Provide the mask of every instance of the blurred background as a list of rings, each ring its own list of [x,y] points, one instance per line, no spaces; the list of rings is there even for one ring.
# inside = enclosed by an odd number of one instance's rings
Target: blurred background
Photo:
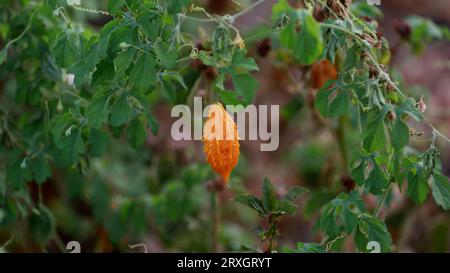
[[[77,170],[65,171],[54,169],[52,178],[43,184],[44,202],[54,215],[56,236],[49,242],[45,251],[58,252],[71,240],[79,241],[83,252],[141,252],[144,248],[133,248],[129,245],[144,243],[150,252],[210,252],[210,198],[207,185],[215,176],[204,160],[201,141],[174,141],[169,134],[174,119],[170,118],[171,105],[156,99],[153,111],[161,125],[157,137],[150,134],[143,147],[136,150],[116,139],[109,143],[106,155],[90,162],[90,167],[83,176]],[[231,200],[237,194],[249,192],[260,196],[263,177],[270,178],[280,195],[293,185],[301,185],[312,190],[300,202],[298,213],[281,220],[279,246],[293,247],[296,242],[320,242],[323,236],[315,230],[315,225],[320,208],[348,186],[350,182],[339,176],[339,151],[331,133],[317,121],[310,110],[312,90],[308,87],[309,79],[304,70],[281,61],[276,50],[276,44],[269,38],[248,40],[249,54],[256,59],[260,69],[255,75],[260,84],[254,104],[279,104],[281,108],[280,133],[280,148],[274,152],[261,152],[259,141],[241,141],[241,154],[238,165],[231,175],[229,186],[220,196],[222,223],[220,238],[222,251],[253,251],[261,248],[257,235],[257,227],[264,226],[255,213]],[[379,32],[386,37],[392,48],[391,66],[396,79],[401,82],[407,93],[417,98],[423,97],[427,105],[426,114],[432,123],[449,137],[450,133],[450,43],[442,41],[430,42],[421,50],[416,50],[405,41],[407,18],[413,15],[428,17],[439,25],[450,26],[450,0],[381,0],[380,8],[384,14],[380,19]],[[408,197],[396,190],[389,196],[390,208],[382,211],[398,252],[450,252],[450,214],[441,211],[431,199],[421,206],[414,205]],[[15,208],[18,225],[0,228],[0,245],[14,237],[13,242],[6,247],[9,252],[42,251],[43,232],[20,220],[20,208]],[[247,37],[263,26],[270,27],[271,6],[277,1],[267,1],[237,20],[236,27]],[[206,0],[197,2],[213,14],[234,14],[239,7],[233,0]],[[88,28],[96,30],[110,20],[110,16],[73,11],[70,16]],[[450,143],[439,143],[444,174],[450,177]],[[425,126],[415,129],[424,132],[423,136],[413,139],[413,146],[419,150],[427,150],[430,131]],[[202,36],[210,32],[212,26],[187,23],[186,30],[197,34],[200,44]],[[81,1],[84,6],[102,10],[107,10],[106,1]],[[352,243],[350,239],[343,247],[343,251],[353,251]],[[374,208],[376,200],[366,197],[368,208]],[[2,77],[0,88],[8,88],[6,77]],[[39,190],[30,183],[35,199]],[[252,1],[242,1],[242,5],[247,5]],[[196,72],[208,73],[207,69]]]

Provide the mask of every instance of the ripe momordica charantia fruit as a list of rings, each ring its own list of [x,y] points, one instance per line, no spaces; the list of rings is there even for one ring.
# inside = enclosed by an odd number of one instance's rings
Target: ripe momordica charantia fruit
[[[227,183],[231,172],[237,163],[240,154],[239,149],[240,148],[237,127],[236,123],[219,102],[215,104],[211,105],[208,113],[208,117],[204,125],[203,132],[203,137],[204,151],[207,161],[214,170],[216,172],[222,177],[225,183]]]
[[[327,81],[332,80],[336,80],[338,77],[336,66],[326,59],[321,61],[317,62],[312,66],[311,71],[312,87],[315,89],[319,89],[323,87]]]

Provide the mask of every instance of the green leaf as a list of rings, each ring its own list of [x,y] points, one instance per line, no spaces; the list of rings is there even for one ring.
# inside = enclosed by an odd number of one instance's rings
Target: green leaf
[[[39,204],[37,208],[33,210],[33,211],[30,217],[29,225],[32,237],[35,242],[41,245],[46,245],[51,238],[52,238],[55,231],[55,221],[53,216],[51,212],[43,205]]]
[[[322,57],[323,50],[324,48],[322,35],[319,23],[316,21],[312,15],[305,12],[303,12],[302,19],[301,31],[297,38],[293,49],[294,57],[300,64],[305,65],[311,65],[320,58]]]
[[[277,203],[277,199],[275,191],[273,185],[269,179],[265,177],[263,183],[263,195],[262,200],[264,207],[265,211],[269,212],[269,213],[273,211],[276,207]]]
[[[398,151],[399,150],[400,150],[407,145],[408,145],[409,141],[409,129],[401,119],[400,116],[397,116],[396,120],[392,129],[392,135],[391,139],[393,148]]]
[[[315,107],[316,109],[322,116],[327,117],[329,116],[329,99],[332,93],[337,89],[336,85],[336,81],[329,81],[324,84],[324,85],[318,92],[315,99]]]
[[[422,168],[418,167],[417,169],[409,171],[407,175],[407,179],[408,183],[407,192],[408,196],[416,203],[419,204],[423,203],[426,199],[429,191],[429,188],[427,183],[427,179]]]
[[[147,124],[151,131],[154,136],[156,136],[158,133],[159,128],[159,124],[156,118],[151,113],[147,113],[146,115],[147,119]]]
[[[180,12],[182,9],[183,8],[188,6],[192,1],[193,0],[169,0],[167,4],[167,6],[169,13],[174,14]]]
[[[96,42],[89,47],[89,50],[85,59],[85,70],[90,71],[106,56],[110,42],[111,38],[111,34],[113,33],[121,26],[118,20],[112,20],[103,26],[100,32],[100,36]]]
[[[64,32],[60,34],[55,43],[52,49],[53,55],[55,58],[58,65],[64,68],[66,68],[70,66],[74,63],[79,60],[80,57],[81,47],[79,34],[74,31],[70,30],[68,32]]]
[[[415,106],[416,103],[414,99],[412,98],[407,98],[397,110],[398,112],[402,114],[404,113],[409,115],[412,117],[418,122],[422,120],[422,114]]]
[[[290,201],[283,199],[276,201],[276,206],[270,213],[275,216],[279,216],[289,214],[293,214],[295,213],[297,209],[297,205]]]
[[[143,53],[138,59],[135,65],[130,74],[130,79],[139,90],[145,91],[155,84],[156,80],[156,63],[153,57],[149,54]]]
[[[385,189],[389,186],[389,182],[385,174],[378,164],[373,159],[373,168],[369,175],[368,180],[367,178],[366,184],[372,194],[377,195],[382,194]]]
[[[435,172],[432,176],[432,184],[431,182],[432,194],[434,199],[436,203],[437,204],[445,210],[449,210],[450,208],[450,183],[449,179],[445,176],[441,174]]]
[[[386,142],[385,130],[384,119],[387,111],[383,111],[372,118],[367,125],[367,126],[363,133],[364,143],[364,147],[368,152],[372,152],[381,150],[385,148]]]
[[[337,197],[325,206],[322,210],[319,221],[320,228],[332,239],[336,238],[338,236],[344,231],[351,233],[356,227],[358,216],[365,211],[364,204],[362,200],[361,200],[357,191],[352,191],[350,194],[342,193]]]
[[[51,121],[51,132],[55,143],[59,143],[61,137],[62,137],[63,133],[68,126],[70,124],[73,122],[73,118],[71,114],[72,113],[67,112],[62,114],[54,116]]]
[[[111,94],[111,91],[107,89],[103,89],[95,93],[86,109],[85,115],[88,120],[89,124],[94,128],[100,128],[105,121],[106,123],[108,116],[108,101]]]
[[[230,29],[224,24],[220,22],[215,29],[212,35],[212,51],[215,62],[214,63],[215,67],[219,63],[223,63],[227,64],[231,62],[233,49],[232,44]]]
[[[129,49],[118,54],[116,58],[114,60],[115,74],[116,78],[119,78],[125,75],[126,70],[128,69],[134,58],[136,52],[136,48],[129,48]]]
[[[392,165],[393,170],[393,174],[395,181],[398,185],[400,190],[402,189],[403,181],[404,183],[405,174],[404,170],[402,166],[402,153],[399,151],[394,151],[393,158],[393,167]]]
[[[81,89],[83,85],[89,83],[91,77],[90,70],[86,65],[84,60],[80,60],[80,61],[72,66],[68,69],[68,72],[74,74],[74,82],[75,86],[79,89]]]
[[[296,27],[293,22],[291,22],[282,28],[279,35],[281,45],[282,45],[287,48],[293,50],[295,44],[297,40],[297,37],[298,35],[296,31]]]
[[[127,134],[129,142],[133,148],[137,149],[139,147],[143,144],[147,136],[146,129],[146,128],[142,123],[139,118],[135,118],[131,123],[127,130]]]
[[[199,59],[201,60],[204,65],[211,66],[215,67],[216,65],[216,64],[213,57],[209,55],[209,53],[208,52],[204,50],[200,50],[198,54]]]
[[[244,101],[246,104],[250,104],[253,100],[254,96],[259,85],[257,80],[249,74],[241,74],[243,75],[232,74],[233,83],[235,87],[237,92],[242,96]]]
[[[348,92],[346,91],[341,91],[331,103],[329,109],[329,116],[332,117],[336,117],[346,115],[348,115],[349,111],[349,105],[350,101],[349,99]]]
[[[187,90],[187,87],[185,83],[183,78],[179,72],[173,71],[165,71],[161,73],[161,78],[166,81],[168,81],[179,84],[183,89]]]
[[[287,14],[294,13],[295,11],[295,9],[291,6],[287,0],[279,0],[274,6],[273,4],[272,11],[271,20],[274,21],[275,21],[280,18],[283,14]]]
[[[116,13],[120,12],[122,8],[123,8],[125,3],[124,0],[108,0],[108,11],[111,13]]]
[[[36,183],[41,184],[46,181],[48,177],[52,176],[51,168],[48,162],[48,160],[44,155],[40,155],[40,156],[33,160],[32,166],[31,167],[33,174],[34,179]]]
[[[110,123],[112,126],[117,127],[122,125],[128,122],[132,117],[133,113],[127,99],[127,95],[123,95],[111,106]]]
[[[161,90],[165,98],[171,102],[172,103],[176,103],[177,99],[177,96],[174,85],[169,81],[167,80],[162,79],[161,81],[160,79]]]
[[[7,160],[7,164],[6,175],[5,179],[8,185],[12,185],[13,189],[20,189],[24,187],[25,182],[31,180],[32,174],[29,167],[27,169],[27,161],[24,162],[24,158],[20,150],[14,150],[8,153],[6,158]]]
[[[351,209],[354,207],[350,206],[344,206],[342,210],[341,215],[344,226],[347,233],[352,233],[356,228],[358,224],[358,212],[359,211]]]
[[[121,23],[114,32],[111,33],[110,41],[108,47],[108,55],[112,55],[113,53],[111,52],[121,51],[122,49],[121,45],[122,43],[130,45],[134,45],[134,44],[138,43],[138,28],[133,24]],[[136,47],[131,47],[134,48]]]
[[[246,206],[254,210],[258,213],[259,216],[264,216],[268,213],[264,208],[263,202],[257,197],[253,195],[238,195],[240,196],[236,196],[233,200]]]
[[[357,2],[351,5],[351,10],[356,16],[361,17],[365,16],[370,17],[375,19],[378,18],[382,18],[383,14],[381,10],[377,7],[373,5],[369,5],[368,3],[362,2]]]
[[[156,11],[152,10],[148,10],[148,12],[144,12],[140,14],[137,20],[138,25],[149,39],[152,40],[156,39],[158,36],[162,21],[162,19],[160,15]]]
[[[90,152],[92,156],[96,157],[100,157],[106,150],[109,143],[110,142],[109,137],[106,133],[100,130],[94,129],[92,129],[90,133],[89,140],[88,142],[90,147]]]
[[[259,70],[258,66],[253,58],[246,57],[247,51],[243,49],[240,49],[235,51],[232,59],[231,64],[233,67],[234,72],[238,74],[242,74],[247,72]]]
[[[59,146],[62,152],[62,154],[65,160],[70,164],[71,164],[75,163],[78,159],[79,155],[83,153],[84,151],[84,142],[82,136],[81,130],[77,127],[71,127],[68,132],[61,140]]]
[[[219,89],[215,91],[218,93],[221,102],[225,105],[242,105],[242,104],[241,100],[237,97],[237,93],[233,91],[225,90],[219,90]]]
[[[94,86],[109,85],[114,78],[115,73],[113,64],[105,59],[98,64],[95,72],[93,73],[92,78],[92,85]]]
[[[167,69],[171,69],[175,67],[176,63],[176,60],[178,56],[176,49],[170,49],[169,46],[166,42],[160,41],[155,44],[154,49],[157,56],[158,60],[163,67]]]
[[[296,186],[292,188],[281,198],[290,202],[294,202],[301,196],[309,190],[305,188],[300,186]]]
[[[365,160],[361,160],[360,164],[356,167],[351,170],[351,176],[356,183],[360,186],[364,185],[365,181],[365,172],[367,164],[367,161]]]
[[[392,238],[386,226],[386,224],[379,219],[371,215],[365,213],[361,215],[357,231],[355,237],[357,244],[358,248],[362,251],[367,251],[367,243],[372,241],[379,242],[380,246],[382,252],[390,252],[392,247]]]

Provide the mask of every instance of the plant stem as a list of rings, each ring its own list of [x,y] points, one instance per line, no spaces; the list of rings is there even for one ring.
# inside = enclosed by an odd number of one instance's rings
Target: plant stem
[[[36,13],[42,6],[40,6],[34,10],[30,16],[29,20],[25,28],[21,34],[17,37],[13,39],[6,44],[4,48],[5,49],[7,50],[9,46],[10,46],[14,43],[21,39],[28,31],[31,26],[32,22],[33,19]]]
[[[379,200],[373,215],[378,218],[380,211],[381,213],[381,208],[382,208],[386,198],[390,191],[391,187],[392,184],[390,184],[388,188],[385,190],[383,194]]]
[[[211,217],[212,221],[211,232],[211,248],[212,252],[217,253],[220,251],[219,240],[220,218],[220,212],[218,196],[218,192],[216,191],[212,191],[211,194]]]
[[[277,245],[277,241],[276,237],[278,233],[278,224],[279,220],[278,217],[274,217],[271,215],[270,214],[268,219],[269,223],[269,226],[267,232],[266,230],[268,245],[267,250],[264,252],[269,253],[271,253],[276,250]]]
[[[346,122],[347,120],[345,116],[340,116],[339,121],[338,127],[336,131],[337,138],[341,156],[342,157],[342,161],[343,175],[348,175],[349,164],[348,153],[347,147],[345,129],[346,131]]]
[[[53,238],[56,245],[60,252],[63,253],[67,252],[67,250],[66,249],[63,241],[57,233],[56,231],[54,237],[55,238]]]
[[[260,0],[255,2],[249,6],[245,9],[233,15],[229,15],[219,16],[215,15],[207,14],[205,10],[202,11],[209,17],[207,18],[203,18],[195,17],[183,14],[184,13],[179,13],[179,16],[193,21],[204,22],[213,22],[218,23],[224,18],[230,19],[232,24],[233,23],[235,19],[245,14],[260,4],[268,0]]]
[[[260,0],[258,1],[257,1],[252,4],[247,8],[237,13],[232,16],[233,20],[234,20],[239,17],[245,14],[257,6],[267,0]]]

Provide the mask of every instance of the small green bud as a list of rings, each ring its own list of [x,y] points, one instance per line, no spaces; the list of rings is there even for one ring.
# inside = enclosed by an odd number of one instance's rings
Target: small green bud
[[[119,45],[120,48],[122,49],[126,49],[130,47],[131,45],[124,42],[121,42]]]
[[[69,127],[65,132],[65,136],[67,137],[71,135],[71,131],[72,127]]]

